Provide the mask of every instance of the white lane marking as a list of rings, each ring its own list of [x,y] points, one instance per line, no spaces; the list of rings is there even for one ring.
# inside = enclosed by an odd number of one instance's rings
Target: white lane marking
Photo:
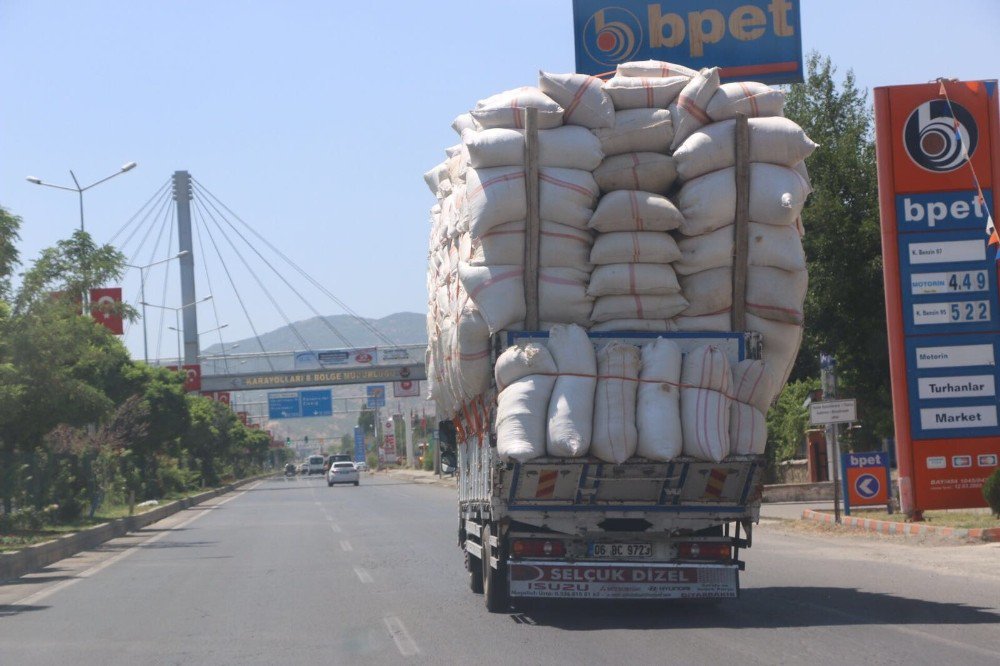
[[[368,571],[363,568],[359,566],[355,566],[354,571],[362,583],[372,583],[373,579],[371,575]]]
[[[94,575],[131,555],[145,546],[156,542],[165,537],[173,531],[182,529],[204,516],[209,512],[201,511],[166,531],[161,532],[107,559],[77,574],[74,578],[60,582],[47,589],[41,590],[18,601],[13,605],[33,605],[68,587]],[[245,494],[248,490],[257,486],[260,482],[252,486],[208,508],[221,506]]]
[[[342,540],[340,543],[341,547],[345,552],[349,552],[353,550],[353,548],[350,542],[346,540]]]
[[[335,524],[331,524],[331,528],[333,532],[337,533],[341,533],[342,529],[339,525]]]
[[[383,620],[401,655],[405,657],[412,656],[420,653],[420,650],[402,622],[397,616],[386,616]]]

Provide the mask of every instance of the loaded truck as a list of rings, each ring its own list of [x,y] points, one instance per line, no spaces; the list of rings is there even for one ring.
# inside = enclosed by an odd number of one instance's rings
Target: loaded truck
[[[439,423],[440,439],[445,456],[458,458],[458,544],[463,552],[471,590],[482,594],[490,612],[502,612],[519,599],[545,598],[604,599],[735,599],[739,593],[739,573],[746,567],[739,554],[751,545],[753,525],[758,521],[764,456],[730,456],[720,463],[681,457],[667,463],[631,458],[619,466],[591,458],[537,458],[524,463],[501,461],[496,446],[494,386],[459,419]],[[726,351],[731,363],[760,356],[760,338],[755,334],[721,333],[590,333],[595,344],[622,342],[639,345],[658,337],[668,337],[685,350],[710,343]],[[493,337],[493,362],[510,345],[546,337],[546,332],[502,332]]]

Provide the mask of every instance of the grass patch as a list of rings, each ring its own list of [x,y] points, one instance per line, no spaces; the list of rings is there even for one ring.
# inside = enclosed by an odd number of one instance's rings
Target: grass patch
[[[102,505],[93,519],[83,518],[70,523],[54,524],[47,524],[39,529],[31,529],[17,530],[0,534],[0,552],[7,552],[16,551],[32,545],[45,542],[129,515],[128,504],[115,504],[111,505]],[[193,490],[185,493],[172,493],[166,498],[159,500],[159,504],[155,506],[136,506],[134,515],[138,515],[157,508],[162,505],[170,502],[203,493],[211,488]]]
[[[971,529],[986,528],[1000,528],[1000,519],[995,518],[989,513],[984,511],[940,510],[931,510],[923,512],[924,520],[921,525]],[[855,518],[878,520],[893,522],[906,522],[905,516],[900,513],[888,514],[884,511],[860,509],[852,509],[850,517]],[[832,510],[823,512],[833,514]]]

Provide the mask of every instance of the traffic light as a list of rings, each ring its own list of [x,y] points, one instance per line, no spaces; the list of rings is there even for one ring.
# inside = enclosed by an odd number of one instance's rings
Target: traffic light
[[[307,444],[309,443],[309,438],[307,434],[304,438],[304,443]]]
[[[286,446],[291,446],[291,439],[290,437],[286,437],[286,443],[285,441]]]

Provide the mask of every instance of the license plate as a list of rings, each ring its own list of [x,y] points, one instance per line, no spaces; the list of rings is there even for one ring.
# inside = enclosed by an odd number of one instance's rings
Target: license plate
[[[613,543],[595,542],[590,544],[589,555],[598,558],[624,558],[622,557],[634,558],[639,557],[644,558],[648,558],[652,557],[652,545],[647,543]]]

